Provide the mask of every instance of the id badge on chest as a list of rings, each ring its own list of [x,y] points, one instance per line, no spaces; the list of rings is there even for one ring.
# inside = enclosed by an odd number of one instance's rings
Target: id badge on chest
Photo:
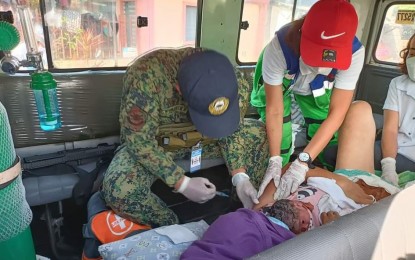
[[[198,142],[197,144],[192,147],[190,165],[190,171],[191,173],[201,169],[201,160],[202,150],[202,146],[201,142]]]

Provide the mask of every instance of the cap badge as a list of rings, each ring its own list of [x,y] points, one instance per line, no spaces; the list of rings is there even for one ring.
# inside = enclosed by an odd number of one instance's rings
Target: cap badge
[[[209,106],[209,110],[210,114],[217,116],[222,114],[227,110],[229,103],[229,99],[225,97],[220,97],[211,102]]]
[[[322,60],[326,62],[336,62],[336,52],[335,50],[325,49],[324,48],[322,55]]]

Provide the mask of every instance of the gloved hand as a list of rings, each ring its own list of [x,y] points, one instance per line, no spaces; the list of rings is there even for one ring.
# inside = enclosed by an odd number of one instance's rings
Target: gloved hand
[[[263,193],[266,187],[271,180],[275,181],[274,182],[275,187],[278,188],[280,181],[281,176],[282,160],[283,160],[281,156],[272,156],[269,160],[268,168],[267,169],[262,182],[259,188],[258,195],[259,198]]]
[[[297,158],[290,166],[282,177],[279,185],[275,194],[274,195],[274,199],[278,200],[281,199],[287,198],[289,195],[297,190],[300,184],[304,182],[306,174],[309,169],[306,165],[302,164]]]
[[[259,202],[258,198],[257,197],[257,192],[250,181],[249,180],[249,176],[245,173],[241,172],[236,174],[232,177],[232,183],[235,187],[236,185],[236,190],[237,194],[243,205],[245,209],[246,208],[252,209],[254,204],[258,204]]]
[[[396,171],[396,161],[395,159],[390,157],[387,157],[381,160],[382,172],[381,178],[397,186],[398,186],[398,175]]]
[[[204,203],[216,196],[216,189],[215,185],[205,178],[201,177],[190,178],[185,176],[177,192],[181,193],[190,200],[194,202],[200,203]]]

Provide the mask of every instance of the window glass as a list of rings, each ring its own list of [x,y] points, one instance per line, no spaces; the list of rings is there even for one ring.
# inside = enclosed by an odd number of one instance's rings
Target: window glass
[[[276,31],[284,25],[305,15],[309,9],[317,0],[246,0],[244,1],[242,21],[248,21],[249,26],[247,30],[241,30],[238,49],[238,60],[242,63],[256,62],[260,53],[265,46],[273,37]],[[293,13],[294,3],[297,5]]]
[[[75,68],[108,67],[125,67],[137,56],[156,48],[173,47],[195,46],[196,20],[196,13],[197,0],[137,0],[129,1],[107,0],[46,0],[46,8],[45,21],[48,27],[53,64],[54,68],[62,69]]]
[[[400,4],[390,6],[387,11],[377,46],[376,45],[375,56],[376,60],[383,62],[401,63],[400,53],[406,46],[409,39],[415,32],[414,20],[415,16],[415,4]]]
[[[186,28],[185,35],[185,41],[188,42],[195,42],[196,38],[196,31],[197,11],[197,7],[195,6],[191,6],[187,5],[186,7],[186,11],[185,30]]]
[[[19,44],[10,52],[11,55],[19,60],[21,64],[19,71],[27,71],[35,69],[29,65],[31,64],[25,63],[27,51],[21,20],[19,18],[19,13],[15,1],[9,0],[0,0],[0,11],[3,12],[11,11],[13,15],[14,21],[13,25],[17,30],[19,34],[20,38]],[[45,49],[44,36],[38,0],[27,1],[27,6],[25,10],[27,13],[30,20],[29,23],[31,23],[35,38],[37,50],[40,54],[42,58],[44,68],[47,68],[47,64],[46,53]]]

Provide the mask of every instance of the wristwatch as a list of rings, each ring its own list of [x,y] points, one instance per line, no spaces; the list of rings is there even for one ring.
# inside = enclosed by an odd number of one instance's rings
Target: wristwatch
[[[310,169],[314,169],[316,167],[312,164],[312,160],[310,155],[306,152],[302,152],[298,154],[298,160],[301,162],[303,162],[307,164]]]

